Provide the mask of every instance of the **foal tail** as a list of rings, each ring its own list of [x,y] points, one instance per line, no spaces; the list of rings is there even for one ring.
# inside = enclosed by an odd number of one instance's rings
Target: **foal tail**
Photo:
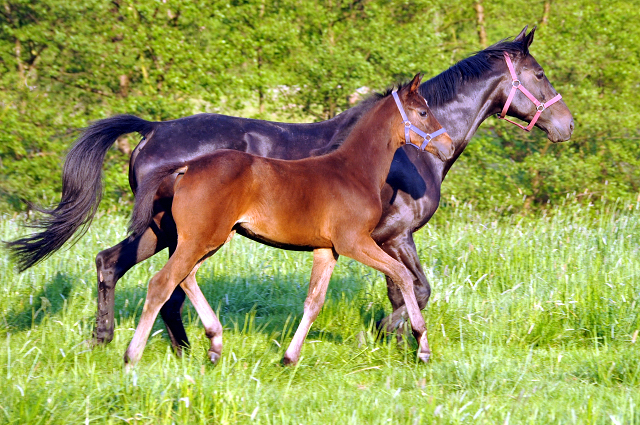
[[[141,235],[150,225],[153,218],[154,200],[155,196],[158,191],[160,186],[165,178],[175,173],[185,174],[187,166],[182,162],[178,164],[169,164],[157,167],[147,174],[138,188],[136,192],[135,202],[129,226],[129,231],[132,237]]]
[[[94,122],[80,137],[69,152],[64,163],[62,178],[62,195],[60,203],[52,210],[33,208],[45,214],[45,218],[31,226],[41,231],[6,244],[16,262],[20,273],[58,251],[75,233],[79,231],[73,242],[74,243],[86,232],[94,217],[102,197],[102,166],[107,151],[121,135],[134,132],[147,136],[154,128],[156,124],[131,115],[120,115]]]

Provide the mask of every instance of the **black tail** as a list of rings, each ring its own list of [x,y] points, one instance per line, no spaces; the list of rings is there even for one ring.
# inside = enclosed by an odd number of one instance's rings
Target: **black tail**
[[[63,169],[62,180],[62,199],[54,210],[37,209],[47,216],[32,227],[43,230],[29,236],[6,243],[21,272],[41,261],[59,249],[75,234],[79,231],[73,242],[77,241],[87,230],[94,217],[102,196],[102,166],[107,151],[121,135],[133,132],[137,132],[145,136],[151,132],[156,124],[131,115],[120,115],[98,121],[91,125],[78,140],[67,155]]]
[[[154,200],[156,194],[163,180],[167,177],[174,173],[179,169],[185,166],[184,163],[159,166],[146,175],[136,192],[135,202],[133,211],[129,226],[129,231],[132,236],[137,236],[142,234],[150,225],[153,218]]]

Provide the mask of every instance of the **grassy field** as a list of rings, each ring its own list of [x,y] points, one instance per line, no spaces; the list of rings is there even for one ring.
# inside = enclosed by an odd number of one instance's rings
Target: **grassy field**
[[[416,363],[414,341],[397,344],[394,338],[375,340],[372,324],[389,310],[383,276],[349,259],[340,258],[331,282],[327,301],[305,344],[299,366],[287,368],[278,363],[301,315],[312,255],[273,250],[237,237],[201,268],[197,276],[203,291],[225,325],[223,358],[216,367],[206,361],[207,339],[191,306],[183,311],[193,348],[180,359],[172,354],[163,324],[158,322],[141,361],[132,373],[124,373],[122,358],[141,311],[147,280],[166,262],[166,253],[135,267],[117,287],[115,340],[107,346],[91,349],[86,342],[91,336],[95,311],[94,254],[125,237],[125,215],[102,215],[78,244],[18,276],[3,250],[0,255],[0,423],[260,423],[267,424],[500,423],[581,423],[625,424],[640,423],[640,316],[640,205],[620,203],[598,208],[570,203],[535,218],[475,212],[469,205],[451,206],[438,212],[433,221],[416,235],[420,256],[434,291],[425,315],[434,356],[430,365]],[[0,225],[0,239],[9,240],[25,232],[16,221],[5,217]]]

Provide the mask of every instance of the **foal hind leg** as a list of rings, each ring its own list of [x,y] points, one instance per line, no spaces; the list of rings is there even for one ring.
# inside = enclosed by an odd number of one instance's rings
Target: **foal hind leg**
[[[149,283],[145,302],[139,322],[133,337],[125,353],[124,362],[131,365],[140,359],[154,322],[162,306],[169,298],[176,286],[186,279],[200,261],[204,259],[207,253],[200,248],[198,243],[193,243],[186,242],[185,246],[179,245],[174,254],[157,274],[153,276]]]
[[[413,276],[413,287],[418,305],[421,310],[425,308],[430,297],[431,292],[431,288],[422,268],[413,238],[412,233],[400,235],[390,240],[384,242],[381,246],[383,250],[393,258],[404,264]],[[384,329],[389,333],[396,331],[399,339],[402,334],[402,325],[406,318],[407,312],[402,294],[399,287],[393,283],[392,279],[386,276],[388,297],[392,305],[393,310],[391,314],[380,321],[380,329]]]
[[[190,344],[188,340],[182,319],[182,311],[186,297],[185,291],[180,284],[175,289],[168,300],[163,306],[160,311],[161,316],[164,322],[172,344],[175,353],[180,357],[183,348],[189,348]],[[173,255],[177,238],[171,242],[175,245],[169,247],[170,255]],[[233,230],[227,238],[225,243],[229,242],[235,233]],[[197,285],[194,272],[193,277],[193,281]]]
[[[115,286],[120,278],[132,267],[167,247],[164,238],[159,238],[152,229],[148,228],[143,234],[135,238],[129,237],[111,248],[101,251],[96,257],[97,281],[98,279],[96,327],[94,331],[94,344],[105,344],[113,340],[114,330]]]
[[[223,329],[221,324],[215,313],[207,301],[196,282],[195,275],[202,262],[201,260],[194,268],[187,278],[182,282],[178,288],[182,287],[186,293],[194,307],[205,329],[205,334],[211,340],[211,345],[208,351],[209,359],[215,364],[221,356],[222,348],[222,337]]]
[[[390,256],[384,251],[368,236],[364,236],[359,238],[353,238],[344,249],[336,245],[337,252],[354,259],[379,271],[390,277],[400,290],[402,294],[414,336],[419,345],[418,352],[418,356],[422,361],[427,362],[431,356],[431,352],[427,338],[426,326],[416,299],[413,287],[413,277],[404,265]]]
[[[313,251],[314,257],[307,298],[305,299],[303,317],[290,344],[285,353],[283,363],[287,365],[292,365],[298,362],[302,345],[307,335],[310,328],[317,317],[324,303],[329,281],[338,258],[337,254],[332,248],[326,249],[317,249]]]
[[[182,352],[184,348],[189,348],[190,345],[182,319],[182,312],[186,295],[181,285],[178,285],[174,290],[169,298],[161,308],[160,313],[162,319],[164,323],[174,351],[177,356],[181,356]],[[175,251],[175,247],[176,239],[170,241],[169,252],[170,258]],[[195,271],[192,279],[195,281]]]

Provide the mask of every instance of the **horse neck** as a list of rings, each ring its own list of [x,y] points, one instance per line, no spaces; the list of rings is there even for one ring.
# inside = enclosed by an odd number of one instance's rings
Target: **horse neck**
[[[388,98],[380,101],[385,103],[375,107],[359,120],[342,145],[330,155],[339,160],[350,173],[358,175],[358,179],[362,182],[366,181],[380,189],[381,189],[387,177],[394,154],[402,141],[395,142],[392,138],[400,136],[401,121],[400,116],[394,104],[390,106]]]
[[[504,75],[494,72],[476,81],[467,82],[459,88],[455,97],[441,105],[430,108],[440,123],[446,129],[454,144],[454,155],[448,160],[441,164],[442,180],[446,175],[448,171],[462,153],[481,124],[490,116],[501,111],[503,98],[497,87],[504,81]]]

